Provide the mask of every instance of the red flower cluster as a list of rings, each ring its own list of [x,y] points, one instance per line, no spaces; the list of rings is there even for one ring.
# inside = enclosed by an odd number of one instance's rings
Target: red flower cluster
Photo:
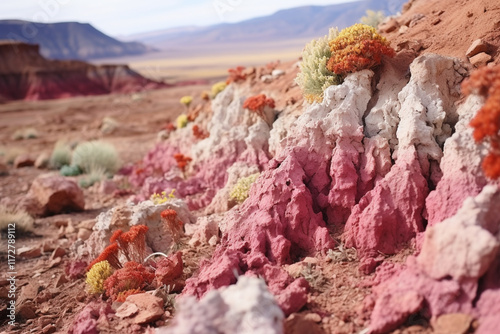
[[[124,233],[121,229],[114,232],[110,239],[110,244],[87,268],[87,272],[95,264],[102,261],[107,260],[114,269],[121,268],[123,267],[119,260],[119,250],[124,254],[128,261],[134,260],[140,262],[144,259],[146,246],[145,235],[148,230],[148,227],[144,225],[136,225],[131,227],[129,231]]]
[[[275,101],[271,98],[267,98],[265,94],[261,94],[259,95],[253,96],[246,99],[244,103],[243,108],[246,108],[258,114],[262,117],[264,116],[263,112],[265,107],[267,106],[271,108],[275,108]]]
[[[177,218],[177,213],[175,210],[171,209],[167,209],[161,212],[161,216],[164,220],[167,226],[166,226],[169,231],[172,232],[174,240],[178,241],[183,231],[182,226],[183,226],[183,222]]]
[[[104,284],[106,293],[113,301],[124,302],[129,295],[143,292],[144,288],[152,283],[155,277],[154,273],[148,270],[142,265],[133,261],[125,263],[124,267],[115,271],[110,277],[105,280]]]
[[[233,82],[243,81],[246,80],[246,75],[242,73],[245,68],[246,67],[240,66],[239,66],[234,69],[230,69],[228,70],[229,76],[227,80],[226,79],[226,84],[229,84]]]
[[[173,131],[176,130],[176,126],[171,122],[170,122],[166,124],[165,129],[169,131]]]
[[[205,133],[205,132],[200,129],[198,125],[194,125],[192,128],[193,133],[194,137],[201,140],[207,138],[209,135]]]
[[[473,72],[470,77],[462,83],[462,89],[465,95],[474,93],[486,98],[485,102],[483,106],[472,120],[470,124],[474,129],[473,135],[476,142],[489,142],[490,146],[490,151],[483,161],[482,166],[486,176],[492,179],[496,179],[500,178],[500,64],[493,67],[483,67]]]
[[[178,154],[174,154],[174,158],[177,162],[178,167],[184,172],[187,165],[191,160],[192,162],[192,158],[182,155],[184,154],[176,153]]]
[[[368,69],[380,64],[384,55],[391,57],[395,56],[395,51],[390,46],[384,45],[380,40],[364,40],[351,47],[340,50],[336,50],[333,56],[329,60],[327,64],[327,68],[338,75],[342,75],[359,71],[364,69]]]

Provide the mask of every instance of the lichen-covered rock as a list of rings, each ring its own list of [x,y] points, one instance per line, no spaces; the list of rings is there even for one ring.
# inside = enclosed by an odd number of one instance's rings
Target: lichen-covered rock
[[[230,199],[230,192],[241,178],[249,176],[253,174],[259,173],[259,167],[254,165],[255,166],[250,166],[243,162],[237,162],[227,169],[227,181],[224,187],[218,191],[210,204],[205,210],[205,214],[219,213],[228,211],[231,207],[235,205],[236,203]]]
[[[211,334],[231,334],[236,333],[247,334],[283,334],[283,327],[284,315],[266,286],[263,280],[255,278],[242,276],[235,285],[209,292],[199,301],[191,297],[186,297],[180,301],[179,311],[174,319],[173,325],[156,330],[158,334],[167,334],[171,333],[182,334],[202,333]]]
[[[145,225],[149,228],[146,234],[146,245],[154,252],[162,252],[166,253],[173,244],[174,240],[174,232],[170,230],[168,226],[161,217],[161,212],[168,209],[174,209],[177,213],[177,217],[184,225],[196,222],[188,209],[186,203],[180,199],[172,199],[162,204],[155,204],[150,200],[141,202],[136,205],[131,203],[124,205],[115,207],[108,211],[100,214],[96,219],[96,223],[93,228],[93,232],[89,239],[85,242],[85,248],[91,258],[97,257],[109,243],[109,239],[114,232],[119,229],[126,231],[132,226],[137,225]]]

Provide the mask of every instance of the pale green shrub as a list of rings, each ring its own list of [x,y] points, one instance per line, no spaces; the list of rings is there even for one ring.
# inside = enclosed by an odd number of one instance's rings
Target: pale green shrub
[[[382,11],[378,11],[376,12],[372,10],[366,10],[366,15],[360,19],[360,22],[366,25],[370,26],[374,28],[377,28],[379,24],[383,22],[385,18],[384,12]]]
[[[61,141],[56,142],[56,143],[50,158],[49,163],[52,168],[55,168],[60,169],[62,166],[71,164],[72,155],[72,151],[71,148],[66,142],[62,141]]]
[[[32,217],[28,213],[23,210],[13,209],[7,207],[3,205],[0,205],[0,231],[7,231],[9,224],[15,224],[15,229],[16,233],[20,233],[29,232],[33,230],[33,225],[34,221]]]
[[[79,184],[81,188],[86,188],[90,187],[95,184],[95,183],[100,182],[108,177],[108,173],[106,171],[103,167],[99,167],[95,166],[97,167],[92,167],[90,168],[90,172],[79,180]]]
[[[104,170],[105,173],[113,174],[117,172],[120,167],[120,160],[117,152],[113,145],[102,141],[91,141],[89,142],[85,142],[78,145],[73,152],[71,165],[79,167],[85,174],[90,174],[95,170]]]
[[[323,93],[325,89],[332,85],[337,85],[341,83],[342,79],[334,73],[327,69],[327,63],[331,56],[331,51],[329,42],[336,38],[338,34],[338,29],[334,28],[330,28],[329,35],[312,41],[306,45],[302,53],[302,61],[300,64],[300,71],[297,76],[296,81],[302,90],[305,99],[310,103],[317,102],[321,102],[323,98]]]

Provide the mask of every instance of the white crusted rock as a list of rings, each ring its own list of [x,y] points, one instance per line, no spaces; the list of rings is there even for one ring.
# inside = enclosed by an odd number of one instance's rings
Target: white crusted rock
[[[205,244],[217,243],[219,239],[219,222],[223,220],[223,215],[219,214],[211,214],[213,215],[202,216],[198,218],[195,225],[190,225],[189,231],[187,228],[185,233],[192,236],[188,244],[194,247]]]
[[[425,176],[430,174],[430,159],[440,162],[443,154],[441,146],[451,134],[451,124],[457,123],[458,117],[454,103],[460,96],[459,84],[463,78],[455,69],[457,60],[432,54],[426,54],[414,60],[410,67],[412,75],[410,81],[398,95],[401,106],[399,113],[400,122],[396,133],[400,150],[413,145],[416,149]]]
[[[212,334],[279,334],[283,333],[284,314],[277,304],[263,280],[257,278],[241,276],[235,285],[208,292],[198,303],[194,297],[187,297],[180,301],[179,311],[174,319],[173,325],[163,328],[157,328],[156,334],[191,334],[195,333]]]
[[[467,197],[479,194],[481,190],[487,182],[481,167],[481,162],[487,151],[484,145],[476,144],[473,138],[473,130],[469,125],[471,120],[484,102],[478,96],[469,96],[465,102],[458,107],[457,112],[459,116],[459,120],[455,127],[455,132],[444,144],[444,154],[440,164],[440,168],[443,174],[438,183],[435,190],[430,193],[426,200],[426,209],[428,216],[428,221],[430,226],[434,225],[454,215]]]
[[[91,258],[97,257],[109,244],[109,239],[116,230],[121,229],[125,232],[132,226],[139,225],[146,225],[149,229],[146,235],[146,244],[155,252],[167,252],[173,244],[173,231],[169,230],[168,226],[161,217],[161,212],[167,209],[174,209],[177,213],[177,217],[185,225],[191,224],[196,221],[188,209],[186,203],[180,199],[173,199],[161,204],[156,205],[150,200],[141,202],[136,205],[130,204],[115,207],[108,211],[100,214],[96,219],[92,234],[85,244],[88,252]]]
[[[368,114],[365,118],[365,132],[368,137],[373,137],[377,135],[387,140],[390,145],[391,150],[394,150],[398,143],[396,132],[399,122],[399,117],[398,112],[401,106],[398,96],[399,92],[407,85],[408,79],[402,77],[397,69],[389,63],[385,67],[377,86],[377,90],[374,96],[377,102],[370,110]]]

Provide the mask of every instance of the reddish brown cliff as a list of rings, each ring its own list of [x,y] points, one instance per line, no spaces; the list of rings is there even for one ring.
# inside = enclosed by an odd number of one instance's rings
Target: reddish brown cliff
[[[39,46],[24,43],[9,41],[0,41],[0,48],[0,92],[0,100],[16,100],[20,99],[29,100],[55,99],[75,96],[94,95],[113,93],[126,93],[167,87],[166,84],[158,82],[145,78],[125,65],[104,65],[96,66],[80,61],[67,61],[47,60],[39,54]]]

